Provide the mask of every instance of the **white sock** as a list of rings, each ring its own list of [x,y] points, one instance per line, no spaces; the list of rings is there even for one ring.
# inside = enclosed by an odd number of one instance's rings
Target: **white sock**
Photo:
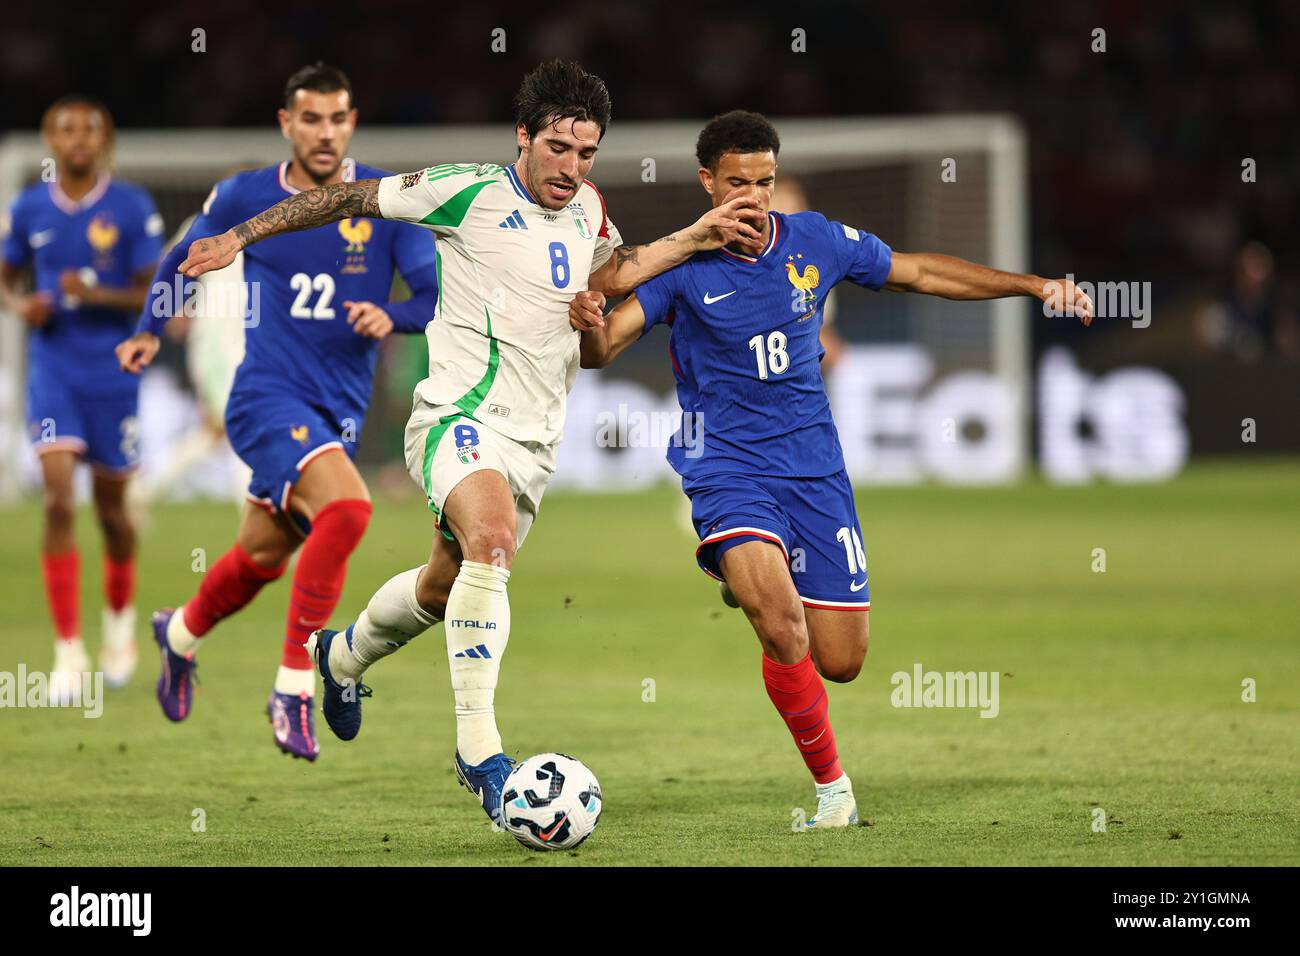
[[[134,606],[129,605],[116,612],[107,606],[102,610],[102,640],[103,650],[120,650],[134,644],[134,636],[136,613]]]
[[[190,632],[184,621],[184,610],[183,606],[173,613],[168,623],[167,632],[167,642],[174,653],[183,656],[191,654],[195,651],[201,639]]]
[[[80,672],[89,670],[89,659],[81,636],[69,638],[58,638],[55,642],[55,660],[52,671],[59,672]]]
[[[509,638],[510,614],[507,589],[510,571],[495,565],[464,561],[449,595],[445,624],[447,651],[455,700],[458,751],[467,764],[474,765],[503,750],[494,715],[494,694],[501,660]]]
[[[314,696],[315,682],[315,669],[298,669],[290,668],[282,664],[278,669],[273,689],[278,693],[300,696],[304,692],[309,696]]]
[[[423,566],[401,573],[388,580],[373,596],[353,626],[350,646],[342,634],[331,643],[329,661],[330,674],[339,682],[347,679],[358,680],[367,668],[376,661],[393,653],[441,620],[421,607],[416,596],[416,585]]]
[[[827,783],[823,784],[815,783],[816,791],[819,797],[829,792],[837,790],[852,790],[852,784],[846,773],[842,773],[841,776]]]

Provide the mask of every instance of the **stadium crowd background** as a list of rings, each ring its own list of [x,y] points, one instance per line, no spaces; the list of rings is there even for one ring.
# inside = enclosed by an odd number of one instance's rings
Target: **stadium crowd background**
[[[1232,394],[1236,381],[1263,382],[1270,401],[1294,395],[1294,366],[1300,362],[1300,242],[1292,225],[1300,218],[1300,126],[1297,122],[1300,5],[1283,1],[1252,3],[1189,2],[956,5],[921,0],[904,5],[827,2],[773,5],[684,2],[574,2],[544,7],[512,2],[440,9],[418,3],[230,2],[221,4],[25,5],[8,12],[0,46],[6,129],[34,129],[46,104],[71,89],[104,99],[122,128],[266,126],[286,75],[303,63],[320,58],[343,67],[353,79],[363,126],[502,121],[519,76],[544,56],[573,56],[606,79],[614,96],[614,126],[621,120],[702,118],[741,105],[778,117],[1005,111],[1020,117],[1030,141],[1031,269],[1042,274],[1151,284],[1156,320],[1148,334],[1120,336],[1128,324],[1033,323],[1036,351],[1066,341],[1084,363],[1100,369],[1137,361],[1182,367],[1177,376],[1197,408],[1196,381]],[[807,53],[791,52],[791,30],[806,30]],[[190,50],[193,29],[205,30],[205,53]],[[488,48],[497,27],[505,29],[505,52]],[[1254,182],[1242,179],[1246,159],[1254,160]],[[1095,51],[1098,28],[1105,30],[1105,52]],[[1300,450],[1300,425],[1285,446]]]

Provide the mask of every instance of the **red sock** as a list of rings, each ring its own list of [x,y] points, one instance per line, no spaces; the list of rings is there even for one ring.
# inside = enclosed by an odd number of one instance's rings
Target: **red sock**
[[[350,555],[359,543],[366,529],[372,510],[370,502],[358,499],[342,499],[331,502],[319,511],[313,520],[311,531],[301,552],[294,576],[282,656],[282,666],[305,671],[313,666],[304,645],[313,631],[326,625],[339,600]]]
[[[135,558],[131,557],[122,562],[117,562],[105,554],[104,565],[105,594],[108,605],[113,612],[119,612],[128,606],[133,599],[135,587]]]
[[[245,607],[264,585],[280,577],[285,567],[267,568],[257,565],[237,543],[228,551],[206,572],[195,595],[183,608],[185,627],[196,636],[205,635],[217,622]]]
[[[42,554],[42,567],[47,599],[54,622],[59,640],[70,640],[80,636],[79,617],[79,552],[74,549],[59,555]]]
[[[824,784],[833,781],[843,773],[838,758],[834,734],[828,718],[828,700],[822,680],[816,671],[810,654],[796,664],[781,664],[764,655],[762,659],[763,676],[768,695],[795,739],[796,746],[817,783]]]

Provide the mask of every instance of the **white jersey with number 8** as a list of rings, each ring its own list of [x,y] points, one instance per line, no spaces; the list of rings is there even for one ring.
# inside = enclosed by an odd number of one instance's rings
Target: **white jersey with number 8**
[[[439,298],[435,317],[426,330],[429,347],[429,376],[417,386],[416,396],[429,406],[455,405],[470,416],[515,441],[557,444],[563,429],[567,393],[578,371],[580,335],[568,325],[568,305],[576,294],[587,289],[590,273],[604,264],[622,240],[606,214],[602,197],[592,184],[584,180],[567,206],[556,211],[535,203],[511,166],[450,164],[381,179],[377,198],[383,217],[423,225],[438,235]]]

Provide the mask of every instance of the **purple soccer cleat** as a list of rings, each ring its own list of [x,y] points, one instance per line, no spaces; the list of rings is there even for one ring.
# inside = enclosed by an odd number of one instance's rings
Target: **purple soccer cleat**
[[[319,754],[319,746],[314,730],[314,699],[305,692],[295,695],[273,691],[268,700],[267,710],[274,732],[275,743],[282,752],[313,762]]]
[[[166,717],[172,721],[179,722],[185,720],[192,710],[197,666],[192,655],[185,656],[174,653],[167,640],[168,624],[173,614],[178,613],[173,608],[155,611],[152,617],[153,636],[161,651],[161,671],[156,690],[156,696]]]

